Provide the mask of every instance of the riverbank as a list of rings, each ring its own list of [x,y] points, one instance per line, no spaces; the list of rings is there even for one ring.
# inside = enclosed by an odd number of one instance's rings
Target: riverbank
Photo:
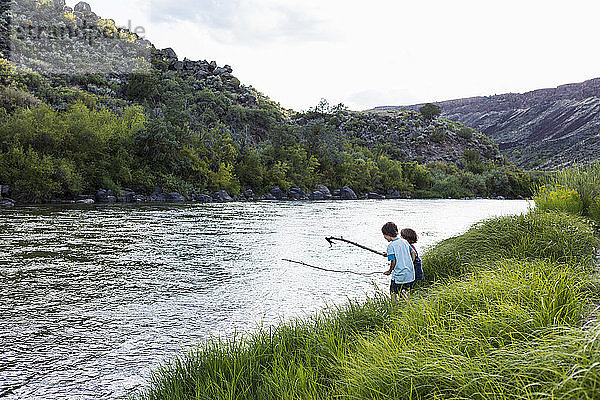
[[[592,261],[600,242],[590,222],[567,214],[552,212],[531,212],[525,215],[496,218],[477,225],[464,234],[441,242],[422,257],[427,279],[407,303],[392,304],[385,294],[325,311],[307,319],[300,319],[226,341],[208,341],[193,351],[158,368],[148,388],[135,396],[140,399],[218,398],[261,399],[309,398],[314,399],[375,398],[529,398],[592,398],[600,382],[597,328],[583,329],[581,325],[592,301],[600,296]]]
[[[150,194],[144,187],[137,187],[133,189],[128,188],[118,191],[103,189],[98,190],[95,195],[75,195],[68,198],[53,198],[40,204],[91,204],[100,203],[106,204],[117,203],[183,203],[187,202],[198,203],[216,203],[262,201],[268,200],[287,201],[310,200],[314,201],[329,200],[360,200],[408,199],[412,197],[396,190],[390,190],[385,195],[378,193],[364,193],[357,195],[351,188],[346,186],[330,191],[328,187],[321,185],[308,194],[303,189],[296,187],[291,187],[287,192],[277,186],[272,188],[266,193],[258,195],[253,190],[249,189],[238,195],[231,195],[224,189],[211,194],[191,192],[185,196],[177,192],[163,192],[162,188],[155,188]],[[12,207],[18,204],[39,204],[39,202],[16,201],[10,198],[10,187],[6,185],[0,185],[0,207]],[[505,200],[504,196],[496,196],[494,199]],[[518,199],[524,199],[520,195]]]

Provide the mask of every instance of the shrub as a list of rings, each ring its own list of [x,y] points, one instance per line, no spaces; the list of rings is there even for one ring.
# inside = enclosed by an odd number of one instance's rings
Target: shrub
[[[572,189],[568,189],[561,185],[552,186],[542,186],[538,191],[537,195],[533,197],[536,207],[542,210],[554,210],[568,212],[575,215],[581,215],[583,211],[583,203],[577,191]]]
[[[589,216],[596,220],[596,221],[600,222],[600,196],[596,196],[593,200],[590,205],[589,210]]]
[[[472,139],[474,135],[474,130],[473,128],[465,127],[464,126],[460,128],[457,133],[459,137],[466,139]]]
[[[446,136],[443,130],[439,128],[437,128],[430,136],[430,140],[435,143],[440,143],[444,141],[446,137]]]
[[[441,109],[440,107],[436,105],[431,103],[428,103],[423,106],[419,108],[419,111],[422,116],[427,120],[431,120],[436,118],[440,116],[441,114]]]
[[[588,166],[578,166],[557,172],[548,179],[548,185],[560,185],[568,189],[576,191],[582,204],[582,209],[581,213],[584,215],[589,215],[590,209],[595,198],[600,196],[600,161]]]
[[[560,262],[587,262],[587,258],[600,244],[598,239],[594,237],[592,228],[578,217],[560,212],[543,212],[539,211],[517,216],[510,216],[488,220],[473,227],[466,233],[458,237],[447,239],[441,242],[423,256],[423,267],[427,280],[433,280],[457,275],[472,270],[472,262],[490,262],[514,257],[523,258],[542,258]]]

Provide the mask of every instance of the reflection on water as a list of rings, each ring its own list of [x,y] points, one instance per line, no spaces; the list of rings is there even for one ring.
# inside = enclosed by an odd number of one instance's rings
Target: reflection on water
[[[122,397],[147,381],[151,367],[212,335],[227,335],[252,329],[262,322],[266,324],[309,314],[329,304],[343,303],[348,298],[360,298],[374,291],[373,283],[386,290],[389,277],[375,275],[369,277],[322,272],[283,262],[282,258],[296,259],[313,265],[342,267],[362,272],[386,270],[385,258],[341,243],[329,248],[325,236],[342,236],[383,251],[387,245],[380,232],[381,226],[390,219],[401,227],[412,227],[420,233],[419,249],[427,248],[441,239],[461,233],[474,223],[491,216],[520,213],[528,209],[525,201],[470,200],[388,200],[346,202],[269,202],[242,204],[25,207],[0,211],[0,397],[8,399],[93,399]]]

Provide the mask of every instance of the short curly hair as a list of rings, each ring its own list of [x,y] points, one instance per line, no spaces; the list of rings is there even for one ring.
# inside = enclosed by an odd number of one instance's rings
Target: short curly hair
[[[388,222],[382,226],[382,233],[385,235],[392,237],[396,237],[398,234],[398,229],[395,223],[391,222]]]
[[[405,228],[401,230],[401,237],[406,240],[411,244],[413,244],[417,242],[418,238],[417,233],[412,229],[409,228]]]

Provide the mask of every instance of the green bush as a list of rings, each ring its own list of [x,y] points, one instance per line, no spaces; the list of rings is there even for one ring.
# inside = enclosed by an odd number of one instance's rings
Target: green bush
[[[583,211],[583,203],[577,191],[565,188],[564,186],[556,185],[554,187],[544,186],[541,187],[533,198],[535,202],[536,207],[541,210],[554,210],[567,212],[576,215],[582,215]]]
[[[475,226],[461,236],[444,240],[423,256],[423,267],[427,279],[433,281],[446,277],[456,276],[472,269],[471,263],[475,260],[479,262],[492,263],[498,260],[511,258],[532,259],[542,258],[558,262],[584,263],[600,242],[594,237],[593,228],[576,216],[557,212],[531,212],[525,215],[501,217],[489,220]]]
[[[576,191],[577,197],[570,193],[568,198],[557,199],[555,195],[553,202],[554,204],[562,203],[561,207],[578,208],[580,202],[581,208],[581,214],[588,216],[597,212],[594,204],[596,198],[600,197],[600,161],[588,166],[577,166],[559,171],[550,176],[547,180],[547,186],[537,187],[538,195],[536,198],[536,206],[539,200],[540,207],[544,207],[552,203],[547,199],[547,187],[550,186],[561,187],[564,192],[569,191]],[[562,192],[558,197],[564,197]]]
[[[473,138],[475,129],[467,127],[464,126],[460,128],[457,133],[459,137],[469,140]]]

